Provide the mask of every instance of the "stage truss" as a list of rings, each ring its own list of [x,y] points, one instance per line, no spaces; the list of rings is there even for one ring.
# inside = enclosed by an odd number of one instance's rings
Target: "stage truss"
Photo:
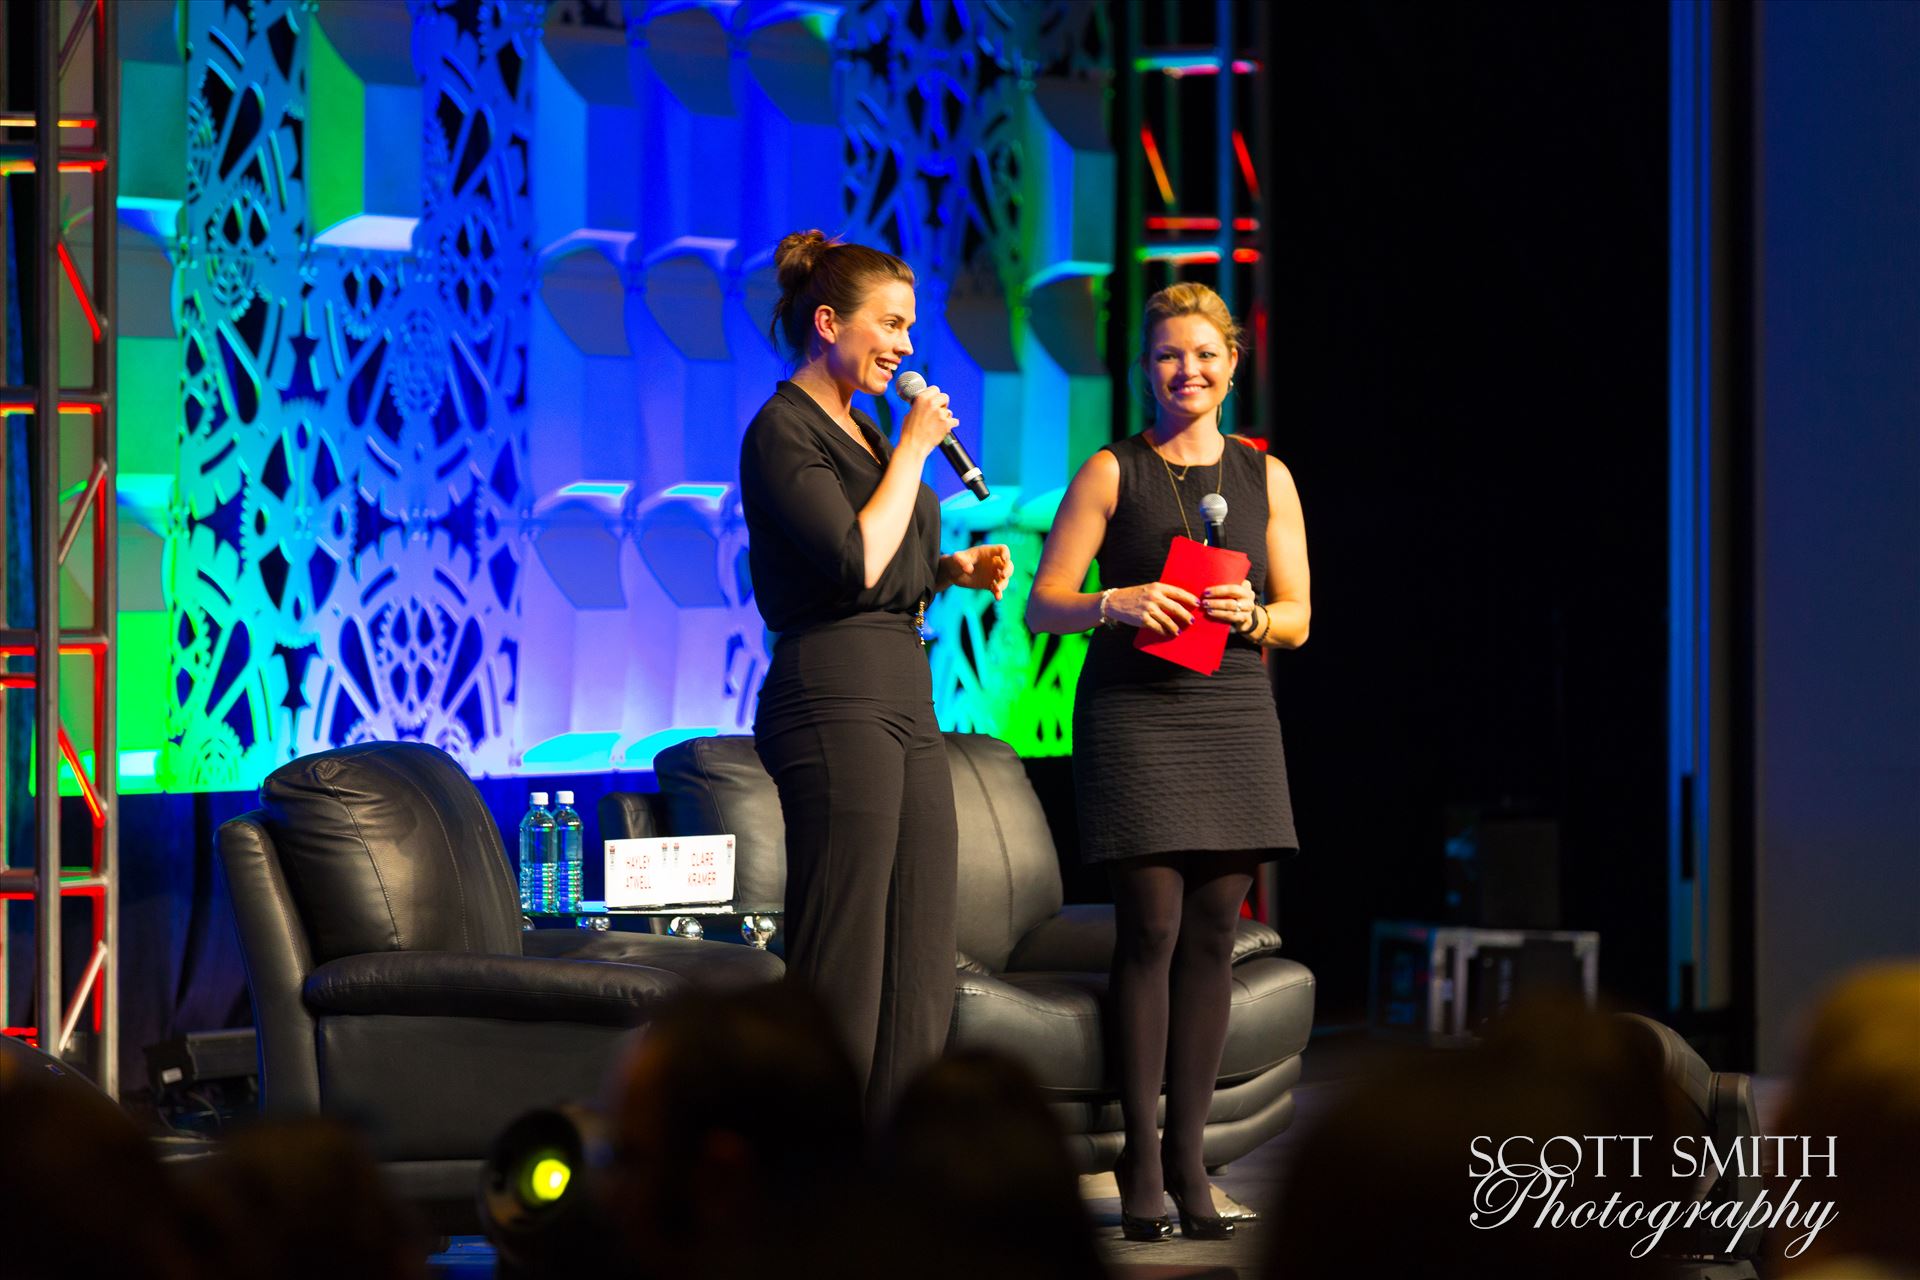
[[[117,0],[48,0],[32,7],[35,77],[32,112],[0,114],[0,173],[36,175],[30,225],[14,229],[32,248],[31,365],[25,385],[0,387],[0,417],[29,416],[26,457],[31,513],[32,628],[0,628],[0,698],[29,691],[33,694],[32,862],[18,867],[10,847],[0,870],[0,900],[34,903],[35,980],[33,1025],[5,1028],[59,1059],[83,1059],[106,1092],[118,1094],[118,856],[116,742],[116,460],[113,327],[116,253],[118,99]],[[89,827],[89,857],[83,865],[62,865],[62,767],[72,772]],[[61,917],[68,899],[87,904],[91,945],[70,991]],[[85,704],[90,736],[77,747],[62,715],[63,663],[84,673],[67,701]],[[11,1007],[4,956],[13,940],[6,909],[0,907],[0,1012]],[[0,752],[0,830],[11,835],[16,818]],[[64,328],[85,334],[91,345],[62,341]],[[4,581],[0,581],[0,624],[9,619]],[[92,1035],[83,1045],[80,1022],[90,1014]],[[0,489],[5,487],[6,450],[0,450]],[[73,252],[84,232],[92,252]],[[10,101],[0,80],[0,105]]]

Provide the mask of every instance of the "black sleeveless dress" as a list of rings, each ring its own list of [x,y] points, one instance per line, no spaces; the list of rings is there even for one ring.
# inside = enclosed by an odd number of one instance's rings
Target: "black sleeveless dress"
[[[1253,850],[1276,854],[1297,850],[1282,741],[1272,689],[1257,647],[1241,637],[1230,637],[1220,668],[1209,677],[1134,649],[1135,628],[1120,626],[1095,630],[1080,678],[1074,713],[1074,773],[1082,859],[1095,862],[1167,852]],[[1197,504],[1205,493],[1218,491],[1229,503],[1223,543],[1251,557],[1250,580],[1262,599],[1267,571],[1268,504],[1265,454],[1229,439],[1218,468],[1193,466],[1180,482],[1140,434],[1108,446],[1119,462],[1118,502],[1096,560],[1102,587],[1128,587],[1158,580],[1172,539],[1183,535],[1182,510],[1195,539],[1205,539]]]

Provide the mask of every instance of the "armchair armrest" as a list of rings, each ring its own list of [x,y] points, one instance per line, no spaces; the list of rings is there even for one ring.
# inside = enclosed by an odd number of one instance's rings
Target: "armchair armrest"
[[[1015,944],[1006,966],[1007,972],[1105,972],[1110,968],[1116,933],[1112,906],[1096,904],[1072,904],[1036,926]],[[1259,956],[1279,953],[1281,938],[1271,926],[1243,918],[1238,923],[1231,960],[1236,965]]]
[[[306,980],[302,1002],[316,1016],[377,1014],[411,1016],[475,1017],[517,1021],[626,1026],[640,1021],[650,1007],[686,986],[684,979],[662,970],[636,965],[587,960],[445,952],[380,952],[343,957],[317,967]]]
[[[1257,957],[1278,954],[1282,946],[1281,936],[1271,925],[1242,917],[1238,922],[1231,960],[1231,964],[1238,965]]]
[[[979,977],[991,977],[993,972],[990,968],[964,951],[956,950],[955,963],[957,974]]]

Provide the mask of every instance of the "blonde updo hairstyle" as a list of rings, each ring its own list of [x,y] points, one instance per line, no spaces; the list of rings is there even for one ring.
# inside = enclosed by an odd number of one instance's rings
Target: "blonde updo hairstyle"
[[[1192,315],[1201,317],[1216,327],[1236,359],[1243,353],[1243,331],[1235,322],[1224,302],[1210,287],[1194,282],[1177,282],[1151,295],[1147,301],[1143,315],[1138,362],[1144,367],[1148,359],[1154,329],[1158,324],[1174,318]]]
[[[915,278],[911,268],[897,256],[865,246],[831,240],[817,228],[785,235],[775,250],[777,280],[781,293],[772,314],[769,332],[777,346],[783,346],[801,361],[810,356],[815,312],[824,304],[842,318],[856,313],[876,286],[894,280],[913,286]]]

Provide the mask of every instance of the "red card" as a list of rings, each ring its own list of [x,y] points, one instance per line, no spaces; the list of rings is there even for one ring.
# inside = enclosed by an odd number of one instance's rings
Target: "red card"
[[[1244,553],[1206,546],[1187,537],[1174,537],[1159,581],[1183,588],[1198,598],[1208,587],[1241,582],[1247,578],[1251,559]],[[1160,638],[1143,628],[1136,632],[1135,648],[1209,676],[1219,668],[1230,632],[1226,623],[1211,619],[1195,609],[1193,622],[1172,637]]]

